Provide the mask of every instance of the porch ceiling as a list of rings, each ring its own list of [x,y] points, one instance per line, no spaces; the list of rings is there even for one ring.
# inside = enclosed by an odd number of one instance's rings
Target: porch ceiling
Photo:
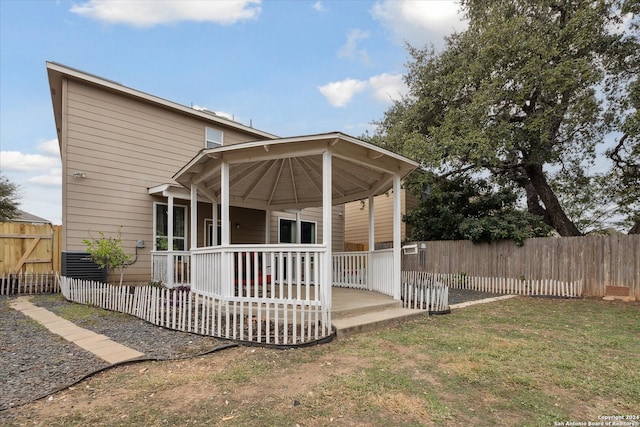
[[[243,143],[202,150],[172,178],[187,188],[192,184],[198,184],[198,192],[215,201],[219,201],[220,195],[221,163],[226,160],[230,167],[230,205],[272,210],[295,209],[322,205],[322,153],[328,150],[332,153],[332,197],[334,205],[357,200],[384,193],[392,187],[394,174],[404,177],[419,165],[404,157],[344,134],[337,132],[333,133]]]

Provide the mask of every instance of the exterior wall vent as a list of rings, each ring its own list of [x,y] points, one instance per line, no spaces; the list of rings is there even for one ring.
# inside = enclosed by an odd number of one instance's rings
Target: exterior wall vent
[[[63,251],[62,254],[62,276],[84,280],[88,280],[106,282],[107,277],[106,270],[99,267],[95,262],[91,261],[89,254],[85,252]]]

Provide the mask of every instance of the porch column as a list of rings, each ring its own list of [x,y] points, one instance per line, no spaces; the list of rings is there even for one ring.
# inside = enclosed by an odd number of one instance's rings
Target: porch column
[[[401,184],[399,175],[395,175],[393,181],[393,191],[394,195],[393,206],[393,298],[397,300],[401,300]]]
[[[229,183],[230,179],[229,172],[229,164],[224,160],[221,165],[221,227],[222,231],[221,242],[221,246],[227,246],[230,244],[229,215]],[[231,255],[227,250],[223,250],[221,257],[221,268],[222,290],[224,296],[232,296],[232,291],[231,264],[232,260]]]
[[[174,261],[173,246],[174,224],[174,200],[173,196],[169,195],[168,197],[167,218],[167,275],[166,279],[168,288],[172,288],[174,284]]]
[[[218,220],[218,203],[216,202],[212,202],[212,221],[213,225],[212,227],[211,246],[217,246],[218,244],[218,226],[217,228]]]
[[[265,244],[270,244],[271,236],[271,210],[266,210],[265,213]]]
[[[197,191],[197,184],[191,184],[191,188],[190,223],[190,250],[197,249],[197,202],[198,198]],[[195,258],[190,255],[188,259],[189,259],[190,272],[190,285],[193,287],[195,283]]]
[[[222,228],[221,244],[225,246],[230,244],[229,213],[229,183],[230,179],[229,174],[229,165],[226,161],[221,164],[221,230]]]
[[[297,212],[296,210],[296,242],[294,243],[300,244],[301,242],[301,236],[302,232],[301,227],[301,213],[299,209]]]
[[[197,249],[197,189],[197,184],[191,184],[191,188],[190,219],[190,249]]]
[[[332,274],[332,157],[331,152],[328,150],[323,153],[323,183],[322,187],[323,195],[323,243],[326,248],[326,252],[324,261],[324,265],[321,283],[321,301],[324,313],[330,313],[331,308]],[[325,319],[326,323],[329,320]]]
[[[375,250],[375,221],[374,200],[374,196],[370,196],[368,200],[369,202],[369,246],[368,250],[371,252]]]
[[[373,276],[373,270],[371,261],[372,257],[372,254],[375,250],[375,224],[374,201],[374,196],[370,196],[368,199],[369,203],[369,239],[366,268],[367,266],[367,286],[370,291],[373,287],[373,283],[375,279]]]

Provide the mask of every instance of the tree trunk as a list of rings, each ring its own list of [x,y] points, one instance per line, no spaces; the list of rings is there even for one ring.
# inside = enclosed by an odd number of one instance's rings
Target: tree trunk
[[[509,176],[525,191],[527,204],[527,209],[529,213],[536,215],[542,218],[543,221],[550,226],[553,226],[547,212],[544,207],[540,205],[540,199],[534,187],[523,168],[520,165],[510,171]]]
[[[529,164],[525,166],[525,170],[529,179],[540,199],[545,206],[547,214],[553,228],[563,237],[570,236],[581,236],[582,234],[564,212],[555,194],[549,185],[544,174],[541,164]]]
[[[628,234],[640,234],[640,221],[636,221],[633,226],[629,231]]]

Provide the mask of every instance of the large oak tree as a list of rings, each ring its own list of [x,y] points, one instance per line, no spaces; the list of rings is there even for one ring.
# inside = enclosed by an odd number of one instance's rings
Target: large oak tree
[[[419,160],[425,168],[443,177],[474,173],[488,175],[496,185],[517,185],[526,197],[527,211],[540,217],[563,236],[581,235],[581,231],[568,216],[550,182],[556,172],[584,174],[584,170],[596,157],[596,147],[609,132],[621,129],[637,111],[626,95],[639,70],[637,26],[627,22],[637,23],[637,15],[624,15],[628,11],[633,13],[636,2],[617,0],[462,0],[462,7],[469,22],[468,29],[447,38],[445,50],[438,52],[431,48],[408,48],[412,58],[406,78],[410,93],[387,111],[373,140]]]

